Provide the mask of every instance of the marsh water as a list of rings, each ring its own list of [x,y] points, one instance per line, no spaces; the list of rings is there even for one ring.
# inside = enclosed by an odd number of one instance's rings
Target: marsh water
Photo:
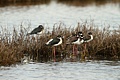
[[[84,2],[84,4],[83,4],[76,2],[67,2],[69,3],[64,2],[60,2],[60,0],[52,0],[47,3],[40,4],[34,5],[22,5],[24,6],[18,5],[16,6],[12,5],[1,7],[0,8],[0,23],[1,29],[6,28],[10,33],[13,28],[14,27],[18,29],[22,23],[24,28],[30,27],[32,29],[36,27],[40,24],[44,25],[46,29],[46,27],[50,27],[52,28],[54,24],[64,23],[67,27],[71,27],[70,26],[74,27],[79,23],[77,22],[82,23],[86,21],[88,22],[88,23],[92,21],[93,22],[100,27],[104,27],[109,25],[114,29],[116,29],[120,24],[120,2],[110,3],[112,2],[100,3],[100,4],[93,2],[89,4],[90,3]],[[56,62],[44,63],[32,62],[25,64],[20,64],[13,66],[9,67],[5,67],[1,66],[0,69],[0,80],[120,80],[120,61],[111,61],[99,60],[101,61],[80,62],[79,61],[75,62]]]
[[[28,5],[20,6],[22,5],[14,6],[8,6],[0,7],[0,26],[5,27],[9,30],[13,29],[13,27],[18,28],[22,24],[24,28],[30,27],[30,29],[32,29],[36,27],[40,24],[44,25],[46,29],[46,27],[50,27],[52,28],[54,24],[64,23],[66,26],[67,27],[75,27],[78,23],[83,23],[87,21],[87,23],[92,22],[99,26],[100,27],[105,27],[109,25],[112,26],[113,29],[119,26],[120,24],[120,4],[119,0],[116,3],[100,1],[98,0],[100,2],[94,2],[94,1],[90,3],[91,2],[86,2],[82,1],[82,3],[78,1],[78,2],[75,2],[72,0],[73,2],[68,1],[68,3],[67,4],[67,0],[64,3],[64,0],[52,0],[50,1],[48,0],[49,2],[41,4],[35,5]],[[108,1],[110,0],[106,0],[104,1]]]
[[[105,61],[98,61],[82,62],[84,63],[78,62],[62,62],[46,63],[30,63],[21,65],[17,65],[13,67],[0,67],[0,80],[120,80],[120,61],[107,61],[103,60]]]

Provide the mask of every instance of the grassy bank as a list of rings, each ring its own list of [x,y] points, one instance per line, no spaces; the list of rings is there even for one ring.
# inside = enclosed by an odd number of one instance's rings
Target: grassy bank
[[[58,2],[63,3],[74,6],[82,6],[82,7],[86,6],[93,5],[99,6],[104,5],[108,3],[120,3],[120,0],[57,0]]]
[[[108,3],[116,3],[114,4],[119,3],[120,3],[120,0],[57,0],[58,3],[64,3],[70,5],[77,6],[81,6],[85,7],[83,6],[94,5],[99,6],[104,5]],[[12,5],[13,6],[22,6],[27,5],[25,6],[32,5],[44,4],[48,4],[53,0],[0,0],[0,7],[8,6]]]
[[[87,56],[87,59],[95,60],[98,59],[98,60],[103,59],[113,60],[120,59],[120,29],[116,31],[117,30],[110,30],[109,27],[105,27],[104,29],[100,29],[93,25],[89,25],[86,23],[82,23],[84,24],[78,24],[77,26],[73,28],[69,28],[62,24],[56,25],[53,26],[53,28],[52,32],[50,32],[46,29],[45,28],[45,33],[41,36],[39,36],[39,35],[35,37],[33,36],[26,36],[26,29],[22,28],[21,27],[20,31],[16,31],[16,29],[13,30],[13,34],[9,35],[6,35],[4,30],[3,32],[2,30],[0,37],[0,66],[2,65],[7,66],[20,62],[21,62],[21,58],[25,57],[23,56],[25,55],[29,56],[33,61],[44,62],[51,61],[53,58],[52,51],[52,47],[46,46],[45,45],[46,42],[51,38],[55,37],[55,36],[60,34],[60,35],[64,36],[63,43],[63,44],[57,47],[56,48],[56,59],[57,61],[66,60],[66,59],[71,57],[72,49],[72,45],[67,45],[66,43],[69,36],[73,33],[78,31],[82,31],[84,34],[85,36],[90,30],[93,34],[94,38],[95,39],[88,44],[87,45],[87,49],[84,55],[83,52],[84,48],[84,44],[80,45],[78,48],[78,52],[77,59],[80,60],[85,60]],[[22,27],[24,27],[23,25]],[[8,31],[7,33],[9,33]]]

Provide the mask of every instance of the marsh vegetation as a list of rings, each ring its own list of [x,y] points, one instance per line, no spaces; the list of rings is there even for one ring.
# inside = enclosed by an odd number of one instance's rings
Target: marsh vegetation
[[[54,37],[58,35],[60,35],[64,36],[62,45],[56,47],[56,61],[60,61],[70,59],[69,61],[73,61],[72,48],[73,45],[67,45],[66,42],[69,36],[74,33],[80,31],[82,31],[85,37],[90,30],[93,34],[94,38],[94,40],[90,42],[87,46],[87,49],[84,55],[83,52],[84,48],[84,44],[79,45],[78,47],[76,59],[79,61],[91,60],[99,60],[103,59],[112,60],[116,60],[120,59],[120,29],[116,30],[110,30],[110,26],[100,29],[94,25],[93,24],[81,23],[83,24],[78,23],[78,25],[73,28],[69,27],[68,29],[64,24],[65,23],[61,23],[56,25],[54,25],[52,31],[49,31],[46,27],[44,34],[35,36],[26,36],[26,31],[27,31],[21,24],[21,28],[20,31],[17,31],[14,27],[13,33],[9,35],[7,35],[11,32],[8,32],[2,31],[0,37],[0,65],[9,65],[21,62],[21,59],[25,56],[29,56],[33,61],[44,62],[51,61],[53,60],[52,47],[46,46],[45,45],[45,44],[49,39]],[[87,56],[87,60],[86,58]]]

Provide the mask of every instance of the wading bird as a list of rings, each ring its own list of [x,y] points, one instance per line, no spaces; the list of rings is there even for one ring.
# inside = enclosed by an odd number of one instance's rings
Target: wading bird
[[[86,43],[87,43],[93,40],[93,37],[92,32],[89,32],[87,37],[84,37],[84,40],[85,46],[84,46],[86,50]]]
[[[80,30],[80,32],[78,32],[74,35],[73,36],[71,39],[71,43],[73,44],[73,55],[76,55],[77,51],[76,49],[78,49],[77,46],[78,45],[82,44],[84,42],[83,38],[83,34]]]
[[[58,36],[54,38],[49,40],[46,44],[46,45],[51,46],[53,46],[54,58],[54,62],[56,57],[55,47],[61,44],[62,44],[62,38],[59,34]]]
[[[45,28],[41,25],[38,26],[38,27],[34,29],[29,33],[26,35],[38,34],[42,34],[42,33],[44,29]]]
[[[89,31],[88,36],[84,37],[84,53],[87,54],[85,53],[86,49],[86,44],[93,40],[93,36],[91,31],[90,33]]]

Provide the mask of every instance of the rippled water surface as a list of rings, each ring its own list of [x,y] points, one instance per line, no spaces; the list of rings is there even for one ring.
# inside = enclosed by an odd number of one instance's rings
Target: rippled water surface
[[[68,27],[72,26],[72,27],[76,26],[79,21],[81,23],[86,21],[87,19],[88,23],[90,21],[94,21],[94,23],[100,26],[100,27],[106,25],[110,25],[116,27],[118,27],[120,24],[120,5],[119,3],[114,4],[110,3],[103,5],[97,6],[93,4],[94,5],[82,6],[84,7],[78,6],[70,6],[65,4],[59,3],[58,3],[54,0],[53,0],[48,4],[35,5],[27,6],[16,6],[18,7],[12,6],[4,7],[0,8],[0,26],[5,27],[6,27],[10,30],[14,27],[19,27],[21,24],[25,26],[23,27],[27,27],[29,26],[33,28],[34,28],[40,24],[43,24],[46,28],[47,26],[51,27],[56,23],[64,22],[67,26]]]
[[[1,67],[0,70],[0,80],[120,80],[120,61],[117,62],[113,61],[93,61],[89,62],[82,63],[78,62],[64,62],[48,63],[32,63],[20,65],[16,65],[15,67]]]

